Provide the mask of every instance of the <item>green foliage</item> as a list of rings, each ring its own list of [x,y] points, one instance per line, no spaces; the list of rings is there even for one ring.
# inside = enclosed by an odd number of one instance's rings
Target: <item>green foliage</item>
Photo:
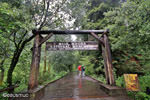
[[[150,98],[150,96],[143,92],[139,91],[140,92],[128,92],[128,95],[132,98],[136,100],[149,100]]]
[[[0,93],[0,100],[8,100],[8,98],[7,97],[3,97],[3,93]],[[6,93],[8,92],[4,92],[4,94]]]
[[[100,57],[98,56],[100,55],[99,52],[92,52],[92,50],[89,54],[89,52],[83,52],[81,53],[85,54],[80,57],[80,61],[79,62],[81,66],[82,64],[85,65],[86,68],[85,71],[87,75],[94,75],[92,74],[100,75],[100,74],[104,75],[104,68],[103,59]],[[90,55],[87,55],[88,54]]]
[[[84,21],[85,12],[88,10],[86,8],[88,4],[87,0],[81,0],[83,1],[79,0],[68,0],[71,2],[67,4],[68,10],[66,11],[71,13],[71,17],[70,18],[74,19],[74,22],[72,28],[75,29],[79,28],[83,25]]]
[[[138,92],[136,95],[136,100],[149,100],[150,98],[150,96],[143,92]]]
[[[148,20],[149,15],[149,11],[150,9],[146,7],[149,6],[150,6],[150,3],[146,0],[140,1],[140,3],[135,2],[131,0],[127,1],[129,2],[122,3],[121,7],[119,7],[112,9],[112,10],[105,13],[104,12],[106,23],[107,21],[107,28],[109,28],[112,34],[110,34],[110,37],[113,54],[114,58],[114,60],[118,60],[116,61],[121,62],[116,65],[119,68],[117,69],[122,68],[118,66],[124,66],[124,64],[125,62],[127,67],[121,70],[127,70],[123,72],[138,72],[142,73],[149,70],[148,66],[149,64],[146,59],[149,59],[149,55],[148,57],[149,52],[148,48],[150,48],[149,43],[150,43],[149,38],[149,29],[147,28],[149,25],[149,18]],[[134,61],[129,61],[133,58],[131,57],[135,57],[136,60]],[[129,58],[127,60],[125,57],[125,56]],[[122,62],[118,61],[121,60],[122,60]]]
[[[125,83],[124,78],[122,75],[120,78],[119,76],[116,80],[116,85],[122,87],[126,88],[125,87]]]
[[[99,81],[104,83],[105,84],[106,84],[106,80],[104,76],[102,75],[97,75],[93,74],[92,76],[91,74],[91,77],[97,80],[99,80]]]
[[[39,83],[40,85],[44,85],[48,83],[56,80],[62,77],[68,73],[67,71],[62,71],[64,70],[57,72],[59,71],[54,70],[54,67],[52,66],[47,66],[50,67],[50,71],[45,71],[47,72],[43,73],[43,66],[42,68],[43,64],[43,63],[39,66],[42,66],[40,68],[40,72],[39,79],[38,77]]]
[[[149,75],[140,76],[139,78],[140,88],[142,92],[145,92],[146,88],[146,87],[150,87],[150,75],[148,74]]]
[[[6,36],[10,36],[8,35],[12,32],[15,32],[23,28],[24,29],[28,29],[29,27],[27,23],[29,19],[26,18],[28,18],[27,14],[25,17],[24,15],[25,11],[21,9],[19,9],[15,7],[13,7],[7,3],[1,3],[0,1],[0,16],[1,14],[0,20],[1,24],[0,22],[0,33],[3,33],[5,37]]]
[[[85,20],[85,22],[83,26],[84,29],[103,29],[106,25],[106,23],[104,19],[104,12],[105,12],[112,8],[112,7],[117,5],[118,7],[117,3],[118,5],[118,0],[114,1],[106,0],[105,1],[101,0],[91,0],[93,1],[89,1],[90,6],[89,4],[88,8],[89,8],[86,15]]]
[[[52,64],[54,71],[58,72],[65,71],[72,71],[72,67],[74,66],[72,66],[76,59],[74,59],[76,58],[72,56],[74,56],[73,52],[64,52],[66,51],[62,52],[64,51],[58,52],[60,51],[56,52],[58,51],[54,52],[53,50],[53,52],[50,56],[50,63]]]

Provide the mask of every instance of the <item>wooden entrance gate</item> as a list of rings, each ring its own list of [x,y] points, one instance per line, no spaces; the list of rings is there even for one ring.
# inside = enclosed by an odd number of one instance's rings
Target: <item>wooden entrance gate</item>
[[[32,50],[32,61],[30,71],[30,75],[29,79],[28,90],[32,90],[38,86],[38,78],[40,63],[41,47],[41,45],[45,42],[52,36],[56,34],[58,35],[67,34],[65,35],[76,34],[89,34],[93,36],[98,42],[101,45],[102,49],[102,55],[104,60],[104,64],[106,80],[108,85],[115,85],[114,75],[113,74],[113,70],[111,54],[110,48],[108,40],[108,35],[109,31],[107,30],[69,30],[65,31],[59,30],[51,30],[45,31],[33,30],[33,33],[35,36],[34,44]],[[98,35],[98,34],[102,34],[100,38]],[[46,34],[48,35],[45,37],[41,36],[43,35],[47,35]]]

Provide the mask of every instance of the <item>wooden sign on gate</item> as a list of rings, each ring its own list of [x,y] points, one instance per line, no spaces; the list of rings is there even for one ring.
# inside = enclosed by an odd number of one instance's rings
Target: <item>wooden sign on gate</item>
[[[89,41],[85,41],[87,42],[46,42],[46,50],[53,51],[57,51],[57,50],[61,51],[66,50],[99,50],[99,47],[97,42]]]

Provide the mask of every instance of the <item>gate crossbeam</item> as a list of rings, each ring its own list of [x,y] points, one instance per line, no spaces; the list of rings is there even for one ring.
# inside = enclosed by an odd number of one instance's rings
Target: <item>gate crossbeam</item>
[[[106,33],[109,31],[107,30],[33,30],[33,33],[44,34],[50,34],[51,33],[60,35],[63,34],[63,35],[66,34],[66,35],[71,34],[92,34],[90,33],[101,34]]]

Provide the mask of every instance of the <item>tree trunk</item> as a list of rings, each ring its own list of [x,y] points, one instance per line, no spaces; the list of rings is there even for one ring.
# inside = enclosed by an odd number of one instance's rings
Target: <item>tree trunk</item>
[[[0,87],[3,83],[4,75],[4,69],[2,70],[1,68],[0,80]]]
[[[69,72],[73,71],[72,70],[72,65],[68,65]]]
[[[0,87],[2,85],[4,77],[4,71],[5,71],[3,67],[3,65],[5,61],[5,60],[4,58],[0,64],[0,71],[1,69],[0,78]]]
[[[48,63],[48,72],[50,72],[50,63]]]
[[[23,50],[24,46],[22,44],[22,47],[18,50],[15,51],[12,59],[11,62],[10,66],[8,70],[7,79],[8,87],[11,87],[12,85],[12,78],[13,72],[18,62],[20,56]],[[11,90],[7,92],[11,93],[14,92],[12,91],[14,90]]]
[[[8,70],[7,79],[8,87],[10,87],[14,84],[12,84],[12,80],[13,72],[18,62],[20,56],[26,44],[27,43],[32,40],[35,36],[34,35],[29,38],[23,41],[21,45],[20,44],[20,49],[18,45],[18,49],[17,47],[16,50],[14,52],[13,58],[12,58],[10,66]],[[11,93],[15,90],[11,89],[13,90],[9,90],[8,93]]]

